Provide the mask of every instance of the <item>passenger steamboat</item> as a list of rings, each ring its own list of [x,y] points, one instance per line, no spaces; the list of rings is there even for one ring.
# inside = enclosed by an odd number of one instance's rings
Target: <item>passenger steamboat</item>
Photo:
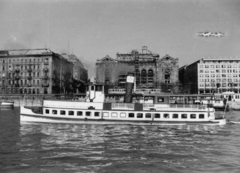
[[[124,124],[138,124],[161,125],[179,125],[192,124],[215,125],[223,125],[227,123],[223,115],[216,118],[215,109],[207,105],[187,104],[171,104],[169,95],[164,95],[152,94],[151,97],[153,98],[151,103],[141,103],[136,100],[132,102],[132,92],[134,77],[132,76],[127,76],[126,90],[124,100],[124,102],[105,102],[104,85],[93,84],[88,86],[87,96],[85,101],[73,100],[43,100],[43,106],[40,111],[24,107],[21,107],[20,113],[21,115],[21,122],[33,122],[56,123],[72,123],[77,124],[82,123]]]

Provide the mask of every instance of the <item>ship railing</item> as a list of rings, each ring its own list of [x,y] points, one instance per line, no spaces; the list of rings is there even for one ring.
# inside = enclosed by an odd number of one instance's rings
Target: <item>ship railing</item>
[[[143,106],[143,110],[148,110],[155,109],[154,106],[154,104],[148,104],[144,103]]]
[[[193,110],[200,109],[206,109],[207,107],[207,105],[203,105],[191,104],[170,104],[170,108],[184,109],[188,108],[189,109],[195,109]]]
[[[113,103],[112,105],[112,109],[123,109],[130,110],[134,110],[134,104],[130,103]]]
[[[139,94],[143,94],[147,95],[148,94],[152,94],[161,93],[161,89],[137,89],[134,91],[133,89],[133,93]],[[108,92],[110,94],[125,94],[125,89],[109,89]]]
[[[171,109],[176,110],[176,109],[180,110],[184,109],[191,110],[203,110],[207,108],[208,106],[209,105],[204,105],[188,104],[145,104],[147,103],[143,104],[143,110],[164,110],[169,109],[167,110]]]

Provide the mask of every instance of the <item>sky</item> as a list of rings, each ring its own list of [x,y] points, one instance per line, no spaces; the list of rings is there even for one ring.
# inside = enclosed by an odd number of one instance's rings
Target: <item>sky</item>
[[[179,67],[192,63],[204,57],[209,57],[213,58],[224,57],[228,58],[235,57],[240,58],[240,0],[0,0],[0,50],[23,49],[50,48],[53,52],[75,54],[83,63],[89,73],[89,77],[95,76],[95,68],[96,60],[104,57],[107,55],[115,59],[117,53],[129,53],[133,49],[141,51],[142,46],[147,46],[149,50],[160,55],[161,58],[167,54],[175,58],[179,58]],[[213,33],[220,32],[225,34],[221,37],[203,37],[196,33],[209,32]]]

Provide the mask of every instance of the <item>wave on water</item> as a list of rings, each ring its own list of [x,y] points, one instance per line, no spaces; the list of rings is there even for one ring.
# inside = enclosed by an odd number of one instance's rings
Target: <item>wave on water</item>
[[[19,125],[19,121],[13,121],[15,115],[0,117],[2,121],[0,129],[0,172],[16,172],[18,173],[27,172],[105,172],[118,173],[127,172],[135,173],[162,172],[233,172],[239,170],[240,140],[240,126],[229,124],[222,126],[189,125],[155,126],[125,125],[100,125],[82,124],[78,125],[70,124],[50,124],[40,123]],[[238,121],[237,112],[233,114],[227,113],[226,116],[233,121]],[[9,125],[3,128],[5,124]]]

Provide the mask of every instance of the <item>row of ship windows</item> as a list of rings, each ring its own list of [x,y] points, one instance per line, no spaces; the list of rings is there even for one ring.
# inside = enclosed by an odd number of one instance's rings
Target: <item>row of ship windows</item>
[[[169,119],[171,118],[176,119],[180,118],[183,119],[189,119],[187,118],[194,119],[204,119],[206,115],[202,114],[189,114],[189,116],[188,118],[188,114],[184,113],[180,114],[175,114],[173,113],[172,115],[168,113],[164,113],[162,114],[158,113],[154,113],[154,118],[158,118]],[[54,115],[58,115],[58,111],[59,113],[59,115],[78,116],[84,116],[84,113],[86,117],[100,117],[100,115],[101,113],[96,111],[96,112],[89,111],[83,112],[85,111],[71,111],[59,110],[61,111],[56,110],[52,110],[51,113]],[[120,113],[120,118],[152,118],[152,114],[150,113]],[[118,113],[116,112],[110,112],[112,113],[107,112],[103,112],[103,117],[109,117],[116,118],[118,117]],[[45,114],[50,114],[50,110],[49,109],[45,109]]]
[[[206,70],[199,70],[200,73],[238,73],[239,72],[240,74],[240,69],[239,71],[235,69],[231,70],[233,69],[230,69],[226,70],[210,70],[212,71]]]
[[[234,65],[227,64],[229,65],[222,64],[224,65],[199,65],[199,68],[238,68],[238,65],[234,64]],[[240,68],[240,65],[239,66]]]

